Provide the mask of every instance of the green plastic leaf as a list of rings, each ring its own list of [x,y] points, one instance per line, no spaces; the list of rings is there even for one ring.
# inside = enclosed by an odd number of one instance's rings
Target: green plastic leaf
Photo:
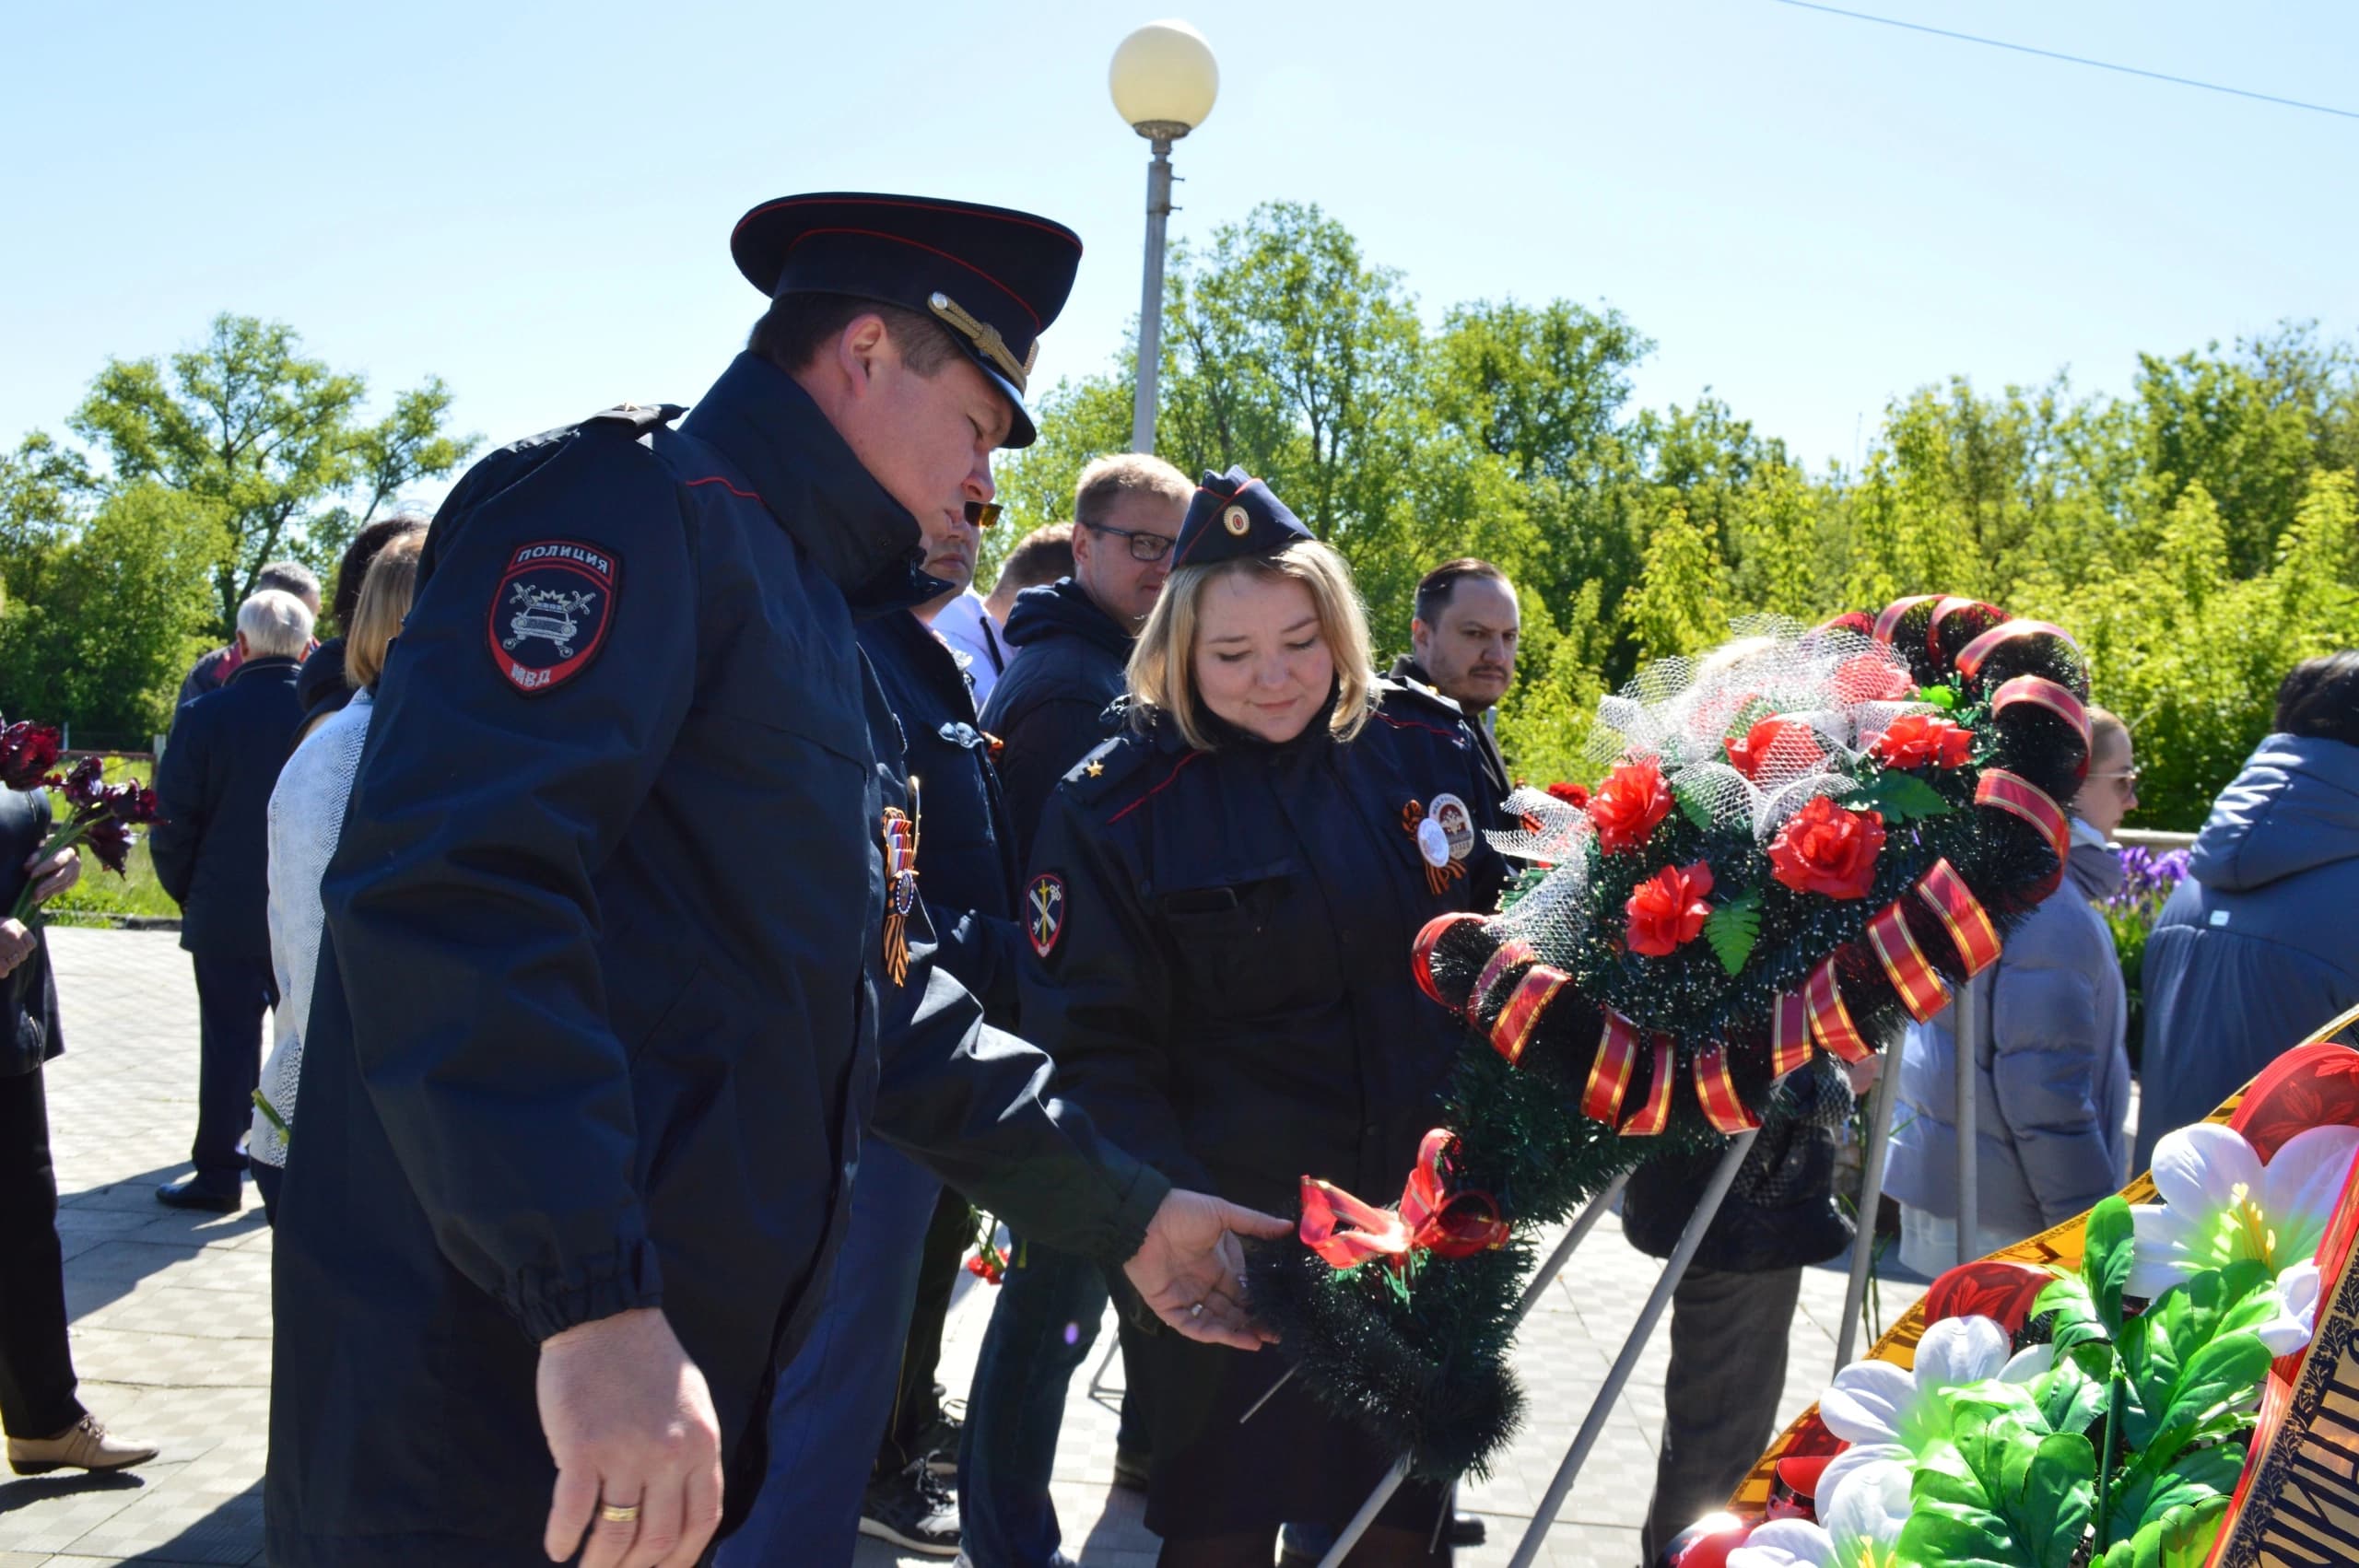
[[[1987,1512],[1967,1515],[1941,1504],[1916,1505],[1895,1545],[1902,1562],[1946,1565],[1950,1568],[2019,1568],[2024,1559],[2001,1520]]]
[[[2034,1305],[2034,1314],[2056,1313],[2052,1340],[2060,1358],[2071,1356],[2077,1361],[2083,1347],[2096,1345],[2100,1353],[2089,1358],[2100,1363],[2086,1369],[2094,1375],[2110,1372],[2112,1331],[2100,1318],[2086,1278],[2083,1274],[2062,1277],[2044,1290]]]
[[[1959,701],[1957,692],[1948,685],[1937,685],[1921,689],[1918,698],[1944,710],[1954,710]]]
[[[1925,780],[1909,773],[1887,771],[1879,773],[1861,789],[1848,795],[1846,803],[1851,810],[1877,810],[1889,825],[1949,814],[1954,807]]]
[[[1710,799],[1697,785],[1683,781],[1672,786],[1674,800],[1686,818],[1698,829],[1708,832],[1712,828],[1714,820]]]
[[[2102,1417],[2107,1385],[2070,1356],[2060,1356],[2049,1372],[2034,1381],[2033,1391],[2049,1430],[2059,1433],[2089,1433]]]
[[[2102,1200],[2092,1210],[2085,1226],[2085,1250],[2083,1270],[2098,1318],[2117,1336],[2122,1324],[2121,1303],[2133,1261],[2135,1234],[2128,1203],[2117,1195]]]
[[[2001,1508],[2020,1544],[2026,1548],[2039,1568],[2071,1568],[2090,1525],[2094,1509],[2096,1459],[2093,1444],[2078,1433],[2056,1433],[2041,1439],[2035,1448],[2017,1445],[2010,1454],[2008,1492]]]
[[[1716,907],[1704,924],[1704,935],[1727,973],[1733,977],[1741,971],[1757,942],[1761,923],[1761,907],[1758,890],[1747,889]]]
[[[2141,1475],[2119,1492],[2112,1510],[2122,1529],[2130,1533],[2160,1520],[2172,1507],[2199,1505],[2214,1496],[2232,1494],[2246,1462],[2247,1451],[2242,1444],[2228,1444],[2187,1453],[2162,1472]]]
[[[2256,1334],[2239,1332],[2221,1336],[2201,1348],[2188,1362],[2170,1396],[2153,1445],[2166,1464],[2172,1452],[2186,1443],[2207,1419],[2223,1408],[2241,1401],[2258,1390],[2274,1358]]]
[[[2202,1568],[2215,1539],[2230,1499],[2221,1495],[2198,1505],[2173,1507],[2160,1518],[2141,1527],[2130,1539],[2116,1544],[2101,1561],[2103,1568]]]

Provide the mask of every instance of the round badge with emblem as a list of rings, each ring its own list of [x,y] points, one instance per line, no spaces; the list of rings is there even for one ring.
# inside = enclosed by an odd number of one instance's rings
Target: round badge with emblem
[[[1463,801],[1452,794],[1443,793],[1433,798],[1425,825],[1432,828],[1443,848],[1442,860],[1463,861],[1471,853],[1476,838],[1472,814]],[[1420,849],[1426,848],[1426,837],[1425,828],[1420,828]],[[1426,857],[1437,864],[1442,863],[1428,849]]]
[[[1421,855],[1428,865],[1438,868],[1448,864],[1451,859],[1451,846],[1447,833],[1430,814],[1419,823],[1416,829],[1416,840]]]
[[[1238,505],[1230,505],[1222,514],[1223,524],[1228,533],[1236,537],[1245,537],[1250,527],[1250,517],[1246,509]]]

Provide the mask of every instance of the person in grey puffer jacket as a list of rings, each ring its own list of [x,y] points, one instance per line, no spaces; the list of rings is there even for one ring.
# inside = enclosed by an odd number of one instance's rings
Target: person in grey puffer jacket
[[[2189,872],[2165,907],[2146,947],[2141,980],[2145,999],[2143,1098],[2137,1158],[2144,1165],[2161,1134],[2202,1118],[2278,1056],[2359,1001],[2359,652],[2347,651],[2306,662],[2290,673],[2279,691],[2274,727],[2218,801],[2191,853]]]
[[[2130,1169],[2130,1074],[2126,1051],[2126,991],[2109,929],[2095,906],[2121,887],[2122,869],[2107,840],[2137,800],[2131,743],[2119,719],[2094,708],[2091,768],[2072,808],[2072,834],[2064,883],[2010,935],[2000,961],[1972,982],[1981,1001],[1975,1110],[1978,1223],[1971,1256],[1983,1256],[2079,1214],[2126,1183]],[[1958,1261],[1954,1008],[1907,1031],[1884,1189],[1903,1206],[1902,1262],[1918,1272],[1935,1275]]]

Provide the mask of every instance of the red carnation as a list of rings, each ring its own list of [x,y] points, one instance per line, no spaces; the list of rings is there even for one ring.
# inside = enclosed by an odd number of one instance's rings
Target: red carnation
[[[1642,848],[1658,825],[1670,813],[1675,802],[1654,757],[1640,757],[1616,767],[1585,804],[1603,852],[1611,853]]]
[[[18,791],[29,790],[40,786],[58,759],[61,748],[60,731],[54,727],[21,721],[0,728],[0,787]]]
[[[1708,899],[1715,882],[1708,865],[1700,860],[1684,867],[1667,867],[1637,886],[1625,905],[1628,920],[1627,946],[1634,952],[1651,958],[1668,955],[1680,946],[1697,938],[1713,909]]]
[[[1886,837],[1881,813],[1851,812],[1823,794],[1813,797],[1786,823],[1767,850],[1777,882],[1794,890],[1845,900],[1865,897],[1874,880],[1876,864]]]
[[[1587,787],[1577,782],[1559,781],[1547,786],[1545,792],[1554,799],[1576,808],[1586,808],[1590,799],[1590,791]]]
[[[1743,738],[1724,741],[1731,766],[1749,779],[1758,783],[1762,768],[1772,766],[1795,777],[1814,767],[1826,754],[1813,730],[1805,721],[1774,717],[1753,724]]]
[[[1942,768],[1955,768],[1969,761],[1973,740],[1972,731],[1940,715],[1911,714],[1902,716],[1884,731],[1872,747],[1872,755],[1890,768],[1912,768],[1930,765]]]
[[[1916,689],[1906,673],[1882,655],[1862,653],[1847,660],[1835,671],[1831,681],[1837,697],[1845,703],[1907,700]]]

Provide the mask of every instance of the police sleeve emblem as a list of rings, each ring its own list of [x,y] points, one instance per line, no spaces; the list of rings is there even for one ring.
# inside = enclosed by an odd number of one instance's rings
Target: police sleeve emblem
[[[1046,959],[1054,949],[1062,934],[1067,905],[1065,890],[1062,878],[1054,874],[1043,874],[1033,879],[1027,890],[1026,915],[1028,939],[1037,956]]]
[[[574,541],[553,540],[518,547],[495,591],[487,623],[489,649],[503,678],[522,693],[537,694],[564,684],[588,665],[603,646],[615,612],[619,563],[611,552]]]

